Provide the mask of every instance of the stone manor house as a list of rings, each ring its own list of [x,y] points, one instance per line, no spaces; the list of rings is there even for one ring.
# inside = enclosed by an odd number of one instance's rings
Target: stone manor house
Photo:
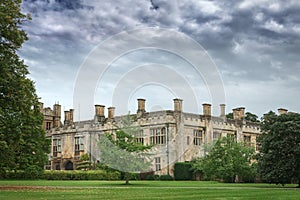
[[[233,119],[226,119],[225,112],[225,104],[220,104],[220,116],[211,116],[211,104],[202,104],[203,113],[187,113],[183,111],[182,103],[182,99],[174,99],[174,109],[150,112],[145,111],[145,99],[138,99],[137,112],[133,115],[136,120],[134,124],[141,127],[141,132],[135,139],[144,144],[150,144],[154,145],[152,152],[153,154],[153,165],[148,170],[160,175],[165,174],[169,174],[173,175],[173,170],[175,162],[181,162],[190,161],[195,158],[203,156],[206,152],[205,144],[213,144],[213,142],[224,136],[230,136],[235,138],[239,142],[243,142],[256,148],[256,139],[260,132],[260,127],[258,123],[250,122],[244,119],[246,109],[242,107],[233,109]],[[43,108],[43,104],[41,104],[41,109],[44,115],[44,122],[43,126],[46,131],[47,137],[52,140],[49,162],[51,170],[69,170],[75,169],[81,155],[87,153],[90,155],[90,160],[93,164],[101,162],[100,154],[98,148],[99,137],[106,133],[113,133],[120,122],[122,116],[115,116],[115,108],[110,106],[107,110],[107,116],[105,116],[105,106],[101,105],[95,105],[95,112],[94,119],[77,122],[74,121],[74,110],[64,111],[64,120],[62,124],[61,119],[61,105],[56,104],[52,108]]]

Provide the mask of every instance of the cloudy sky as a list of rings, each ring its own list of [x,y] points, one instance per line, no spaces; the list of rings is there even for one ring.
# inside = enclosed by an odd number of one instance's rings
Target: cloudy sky
[[[29,67],[31,79],[35,81],[37,92],[46,106],[51,106],[58,101],[65,110],[75,107],[76,119],[85,119],[92,118],[93,106],[85,106],[85,99],[93,99],[93,104],[103,104],[107,106],[116,106],[116,114],[125,114],[125,110],[136,111],[136,98],[146,98],[146,110],[173,109],[173,98],[183,98],[185,112],[202,112],[201,103],[213,103],[214,114],[218,115],[218,104],[225,103],[227,113],[233,108],[243,106],[247,110],[260,116],[264,113],[282,107],[299,113],[300,86],[300,0],[245,0],[241,1],[205,0],[126,0],[23,0],[22,11],[31,14],[32,20],[23,25],[30,39],[24,45],[19,53]],[[200,45],[187,49],[187,44],[192,46],[192,40]],[[199,66],[191,61],[198,57]],[[128,38],[135,36],[134,42]],[[77,89],[79,82],[82,88]],[[78,93],[82,94],[78,99]]]

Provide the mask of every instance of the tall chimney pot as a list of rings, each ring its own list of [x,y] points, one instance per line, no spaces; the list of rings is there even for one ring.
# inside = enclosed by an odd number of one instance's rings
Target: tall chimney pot
[[[178,112],[182,112],[182,104],[183,100],[181,99],[175,98],[174,100],[173,98],[174,104],[174,111]]]
[[[114,119],[115,111],[115,107],[109,107],[108,110],[108,119]]]
[[[202,103],[203,109],[203,115],[206,116],[211,116],[211,104],[205,103],[203,105]]]
[[[225,106],[227,105],[224,104],[220,104],[220,117],[225,117]]]

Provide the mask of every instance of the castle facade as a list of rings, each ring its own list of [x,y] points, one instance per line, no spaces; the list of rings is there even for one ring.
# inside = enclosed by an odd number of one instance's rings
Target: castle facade
[[[252,146],[256,149],[256,138],[261,133],[259,123],[250,122],[245,120],[245,108],[242,107],[233,109],[233,119],[226,119],[225,112],[225,104],[220,104],[220,116],[211,116],[211,104],[202,104],[203,113],[185,113],[182,106],[183,102],[181,99],[174,99],[174,109],[151,112],[145,111],[145,99],[138,99],[137,112],[131,116],[135,118],[134,125],[141,127],[141,133],[135,139],[145,145],[149,144],[153,145],[152,152],[154,158],[149,170],[159,175],[166,174],[173,175],[174,165],[177,162],[181,162],[190,161],[195,158],[202,157],[207,153],[207,146],[212,144],[221,137],[228,136],[232,137],[238,142],[242,142],[246,145]],[[46,131],[47,137],[51,139],[51,152],[49,158],[51,170],[61,170],[76,169],[77,164],[81,155],[89,153],[91,163],[99,163],[101,160],[98,144],[99,138],[106,133],[114,133],[122,120],[122,116],[115,116],[115,108],[110,106],[107,110],[107,116],[105,116],[105,106],[101,105],[95,105],[95,112],[94,119],[77,122],[74,121],[74,110],[64,111],[64,122],[61,124],[61,105],[55,104],[52,108],[41,108],[44,115],[44,128]]]

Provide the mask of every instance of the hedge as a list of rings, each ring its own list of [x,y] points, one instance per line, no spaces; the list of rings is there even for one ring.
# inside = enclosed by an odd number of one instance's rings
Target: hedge
[[[177,162],[179,163],[175,163],[174,168],[174,176],[175,180],[192,180],[193,174],[191,169],[192,165],[191,163],[187,162]]]
[[[50,171],[51,170],[46,170],[41,174],[29,174],[25,171],[7,172],[1,176],[0,175],[0,179],[16,179],[20,180],[25,179],[35,179],[54,180],[120,180],[120,172],[114,171],[107,172],[102,170],[90,170],[86,171],[80,170],[60,171],[56,170]]]

